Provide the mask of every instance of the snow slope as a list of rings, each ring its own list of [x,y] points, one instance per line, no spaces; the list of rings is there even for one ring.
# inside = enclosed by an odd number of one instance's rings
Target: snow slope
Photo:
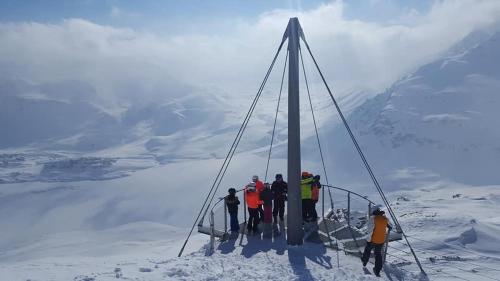
[[[216,244],[216,252],[211,256],[207,256],[208,236],[194,234],[183,257],[177,259],[176,255],[186,234],[185,230],[162,224],[142,221],[93,231],[84,230],[46,234],[31,242],[9,249],[4,248],[0,253],[0,275],[6,280],[131,280],[348,280],[381,280],[365,274],[358,259],[340,252],[338,257],[336,251],[308,242],[301,247],[288,247],[282,235],[272,240],[257,236],[243,237]],[[500,190],[498,186],[467,186],[443,181],[423,185],[413,191],[396,192],[389,195],[390,201],[399,217],[400,221],[431,280],[492,280],[499,280],[494,277],[500,263],[500,242],[497,234],[500,227]],[[416,265],[412,259],[407,246],[399,242],[392,242],[388,252],[388,264],[383,275],[382,280],[423,280]],[[371,272],[371,264],[367,267]]]
[[[183,239],[183,234],[178,230],[167,226],[142,223],[122,226],[118,229],[93,233],[65,233],[46,238],[35,244],[18,250],[9,257],[3,255],[0,267],[0,274],[7,280],[122,280],[234,280],[242,278],[246,280],[335,280],[378,280],[373,277],[364,277],[362,272],[355,273],[351,269],[360,266],[352,262],[335,271],[332,256],[323,248],[310,243],[301,249],[286,249],[286,240],[266,241],[253,237],[242,240],[242,246],[238,246],[239,240],[232,240],[220,246],[214,256],[207,256],[203,244],[207,237],[195,236],[190,248],[193,252],[181,258],[174,258],[179,244],[176,240]],[[197,250],[192,250],[194,245],[201,247]],[[24,252],[31,257],[26,259]]]
[[[498,92],[500,85],[500,67],[497,63],[500,59],[500,33],[496,33],[488,39],[469,49],[421,67],[412,74],[397,82],[385,92],[367,101],[353,112],[349,117],[349,121],[373,168],[391,189],[398,188],[396,183],[390,179],[391,175],[406,172],[432,175],[468,184],[497,184],[500,180],[498,171],[500,155],[500,131],[496,122],[499,117],[500,96]],[[344,128],[339,126],[328,134],[328,147],[332,148],[331,164],[340,170],[338,174],[348,173],[351,177],[353,171],[360,173],[359,157],[353,153],[352,144],[346,135]]]

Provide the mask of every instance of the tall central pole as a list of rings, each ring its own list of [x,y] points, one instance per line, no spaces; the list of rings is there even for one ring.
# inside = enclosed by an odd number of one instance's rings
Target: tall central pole
[[[286,32],[288,36],[289,66],[288,91],[288,161],[287,168],[288,190],[287,219],[287,243],[290,245],[302,245],[304,234],[302,227],[302,208],[300,182],[301,178],[300,118],[299,79],[299,39],[302,33],[298,18],[290,18]]]

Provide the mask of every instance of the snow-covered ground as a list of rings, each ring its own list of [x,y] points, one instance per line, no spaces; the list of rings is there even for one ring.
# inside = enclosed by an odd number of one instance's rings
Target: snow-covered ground
[[[361,280],[379,280],[373,276],[365,274],[358,258],[336,252],[321,245],[307,242],[301,247],[287,247],[283,235],[271,240],[259,236],[243,237],[216,244],[216,250],[213,255],[207,256],[209,236],[194,234],[182,258],[176,257],[186,234],[186,228],[179,228],[160,223],[141,221],[105,228],[57,232],[47,232],[13,247],[4,244],[0,253],[0,276],[5,280],[127,280]],[[431,280],[489,280],[494,279],[500,264],[500,191],[499,186],[468,186],[447,182],[424,183],[413,191],[392,192],[389,198],[409,239]],[[385,269],[388,274],[382,276],[384,280],[420,280],[419,271],[409,252],[409,248],[400,242],[392,242],[388,252],[388,265]],[[188,198],[179,198],[182,202],[187,203]],[[21,211],[26,211],[31,208],[27,206]]]
[[[470,186],[448,182],[438,181],[423,185],[412,191],[397,192],[392,194],[394,211],[399,215],[399,220],[407,234],[410,242],[415,248],[417,254],[421,259],[423,265],[433,280],[453,280],[460,277],[470,280],[498,280],[497,275],[500,269],[500,238],[498,234],[500,230],[500,191],[499,186]],[[402,264],[407,260],[411,260],[408,247],[396,241],[390,245],[388,261]],[[406,270],[417,267],[413,264],[408,266],[401,266]]]

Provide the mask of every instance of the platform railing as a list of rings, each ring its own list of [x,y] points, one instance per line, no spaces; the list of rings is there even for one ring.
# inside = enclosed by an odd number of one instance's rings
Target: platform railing
[[[321,198],[321,218],[324,220],[334,216],[338,216],[339,214],[335,212],[335,204],[332,198],[337,198],[340,196],[332,196],[329,201],[333,203],[328,209],[325,198],[328,198],[325,192],[327,188],[345,193],[346,200],[339,201],[347,204],[346,208],[340,208],[336,211],[341,210],[348,227],[351,228],[352,221],[353,201],[353,197],[364,201],[367,206],[366,219],[368,220],[371,214],[372,209],[376,204],[365,196],[353,191],[340,187],[329,185],[322,185]],[[220,197],[211,206],[209,214],[209,226],[208,228],[203,225],[203,219],[200,220],[198,224],[198,231],[210,235],[210,253],[214,252],[215,243],[216,237],[219,237],[222,242],[228,238],[228,211],[227,206],[224,202],[224,197]],[[241,202],[243,206],[243,223],[247,223],[247,214],[246,201],[244,189],[240,189],[235,191],[238,193],[243,193]],[[217,211],[223,211],[223,223],[222,227],[217,228],[216,223],[216,215]],[[353,240],[358,244],[355,238],[353,234]]]
[[[372,207],[376,205],[376,204],[365,196],[353,191],[343,188],[335,186],[330,185],[326,185],[322,184],[322,214],[326,215],[325,210],[325,192],[326,188],[334,190],[342,191],[342,192],[346,193],[346,197],[347,207],[345,211],[345,215],[348,226],[351,226],[351,220],[352,200],[353,195],[362,200],[366,202],[368,206],[367,211],[367,216],[368,218],[371,214]],[[335,207],[333,203],[328,213],[333,212]],[[331,198],[331,202],[334,200]]]
[[[228,221],[227,219],[228,215],[228,211],[227,206],[224,202],[225,196],[224,197],[220,197],[215,202],[210,209],[209,216],[209,227],[208,229],[203,225],[204,219],[200,219],[198,226],[198,231],[206,234],[210,235],[210,241],[209,250],[210,254],[214,252],[215,244],[215,238],[220,236],[221,240],[226,240],[228,236]],[[217,229],[215,225],[215,213],[219,208],[223,208],[223,227],[222,231]],[[243,192],[243,210],[244,224],[247,221],[245,193]],[[236,193],[242,192],[245,189],[236,190]],[[220,206],[222,202],[222,206]]]

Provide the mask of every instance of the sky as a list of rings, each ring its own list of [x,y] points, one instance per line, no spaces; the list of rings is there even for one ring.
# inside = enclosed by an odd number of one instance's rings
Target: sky
[[[211,1],[133,1],[129,0],[31,1],[2,0],[0,4],[0,79],[20,79],[36,83],[67,81],[78,81],[92,87],[98,96],[110,99],[151,100],[178,95],[181,89],[191,88],[201,92],[207,89],[234,94],[249,94],[255,92],[276,50],[289,18],[297,16],[332,88],[340,95],[347,95],[352,92],[365,92],[371,95],[383,91],[395,81],[441,55],[471,32],[489,27],[500,19],[500,1],[476,0],[406,0],[282,1],[233,1],[229,0]],[[320,80],[317,76],[311,75],[312,87]],[[310,70],[310,62],[306,62],[306,68]]]
[[[57,23],[63,19],[74,18],[82,18],[99,24],[112,25],[118,27],[127,27],[158,32],[166,31],[175,33],[189,31],[196,32],[199,26],[220,19],[238,19],[255,20],[260,14],[277,9],[289,9],[301,11],[312,9],[334,1],[310,0],[306,1],[288,0],[261,0],[245,1],[223,0],[214,1],[194,0],[174,1],[170,0],[164,1],[102,0],[85,0],[69,1],[61,0],[43,1],[35,0],[27,1],[3,0],[0,4],[0,18],[4,22],[19,22],[28,21]],[[352,0],[344,2],[344,13],[346,18],[383,23],[398,21],[403,13],[426,13],[434,1],[427,0]],[[203,32],[210,32],[208,29]]]

